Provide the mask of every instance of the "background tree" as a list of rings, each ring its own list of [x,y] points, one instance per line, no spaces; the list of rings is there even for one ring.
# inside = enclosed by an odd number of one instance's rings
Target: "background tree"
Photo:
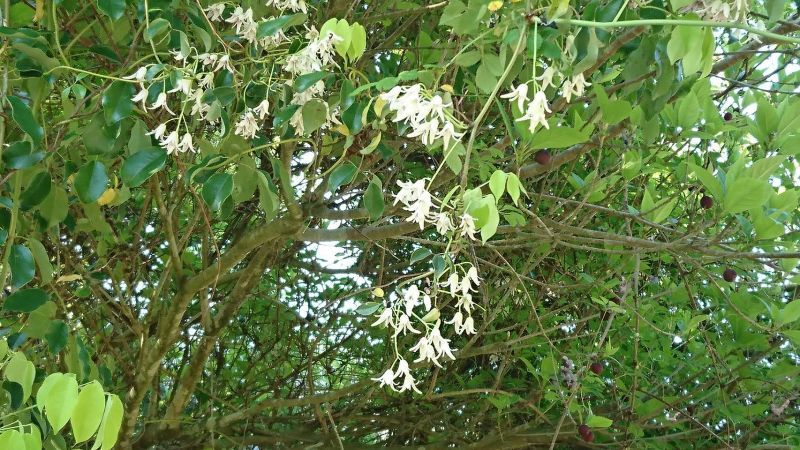
[[[241,1],[6,0],[3,6],[0,221],[3,304],[1,449],[397,448],[798,448],[800,444],[800,335],[798,198],[800,4],[781,0],[563,1]]]

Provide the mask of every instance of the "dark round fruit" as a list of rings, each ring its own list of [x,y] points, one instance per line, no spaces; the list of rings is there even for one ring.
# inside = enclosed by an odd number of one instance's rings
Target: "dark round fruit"
[[[581,424],[578,428],[578,433],[583,437],[584,437],[592,433],[592,432],[589,426],[585,424]]]
[[[726,112],[723,117],[725,121],[729,121],[732,120],[733,116],[734,115],[730,112]]]
[[[727,268],[723,273],[723,279],[728,282],[733,282],[737,278],[737,274],[735,270],[731,268]]]
[[[603,365],[599,362],[595,362],[590,365],[590,370],[597,375],[600,375],[603,371]]]
[[[541,165],[546,165],[550,162],[551,156],[549,151],[545,150],[540,150],[535,153],[535,154],[534,158],[537,163]]]
[[[581,438],[586,442],[590,442],[590,443],[594,441],[595,437],[593,433],[594,432],[589,431],[586,435],[581,435]]]
[[[610,300],[614,303],[618,305],[620,305],[622,304],[622,300],[620,297],[616,296],[615,296]]]
[[[701,197],[700,202],[701,207],[705,209],[711,209],[713,206],[713,200],[710,196],[705,195]]]

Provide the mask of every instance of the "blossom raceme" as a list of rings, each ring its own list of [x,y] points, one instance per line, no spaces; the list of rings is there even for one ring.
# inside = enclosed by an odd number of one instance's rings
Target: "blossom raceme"
[[[416,84],[409,86],[396,86],[387,92],[381,94],[380,98],[387,103],[389,108],[394,114],[393,122],[405,122],[412,128],[407,137],[419,137],[423,144],[427,146],[433,145],[436,140],[441,139],[446,151],[463,137],[464,133],[458,131],[447,110],[452,104],[444,101],[440,95],[429,95],[421,84]]]

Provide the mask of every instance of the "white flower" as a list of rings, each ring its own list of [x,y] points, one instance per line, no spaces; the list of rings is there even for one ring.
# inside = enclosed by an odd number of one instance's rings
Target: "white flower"
[[[379,316],[377,322],[376,320],[371,326],[380,326],[384,325],[387,326],[394,327],[393,309],[386,307]]]
[[[499,96],[502,98],[509,99],[510,103],[516,101],[518,107],[520,111],[524,111],[524,103],[527,99],[528,85],[523,83],[519,85],[510,92]]]
[[[471,279],[472,281],[476,286],[480,284],[480,278],[478,277],[478,273],[476,268],[474,267],[476,266],[472,266],[468,269],[467,273],[467,277]]]
[[[426,219],[430,215],[430,211],[433,206],[431,194],[425,190],[420,195],[416,202],[404,208],[406,210],[412,213],[410,216],[406,218],[406,221],[418,223],[420,227],[420,230],[424,229]]]
[[[180,152],[188,152],[186,151],[196,152],[193,144],[192,136],[187,131],[183,136],[179,144],[178,144]]]
[[[579,73],[570,80],[565,81],[563,85],[563,96],[567,102],[570,102],[572,95],[580,96],[584,95],[585,87],[592,85],[586,82],[583,74]]]
[[[434,348],[431,344],[426,336],[422,336],[416,345],[410,348],[410,351],[419,353],[418,358],[414,360],[414,362],[429,361],[433,363],[439,367],[443,367],[438,363],[438,358],[436,352]]]
[[[447,324],[453,324],[456,334],[462,334],[463,320],[463,315],[461,311],[457,311],[454,315],[452,320],[444,322]]]
[[[234,132],[238,135],[243,137],[252,139],[256,135],[260,128],[255,116],[251,110],[248,110],[241,116],[239,121],[235,124],[235,128]]]
[[[131,98],[131,101],[135,103],[137,102],[141,102],[144,109],[146,109],[146,100],[148,96],[148,90],[144,88],[142,88],[136,95]]]
[[[428,312],[431,310],[431,298],[427,293],[423,293],[423,304],[425,308],[425,311]]]
[[[192,80],[187,78],[183,78],[178,80],[175,87],[167,92],[172,93],[180,91],[186,95],[190,95]]]
[[[445,107],[451,106],[450,103],[445,104],[442,99],[440,95],[436,95],[431,98],[431,100],[425,103],[428,110],[426,114],[432,114],[438,117],[442,121],[446,121],[445,111]]]
[[[380,387],[388,385],[394,389],[394,381],[395,375],[392,369],[389,368],[380,376],[376,378],[372,378],[372,380],[380,382]]]
[[[463,308],[468,314],[471,313],[474,303],[472,300],[472,294],[466,294],[460,297],[455,307],[458,308]]]
[[[403,377],[403,379],[399,389],[397,389],[397,392],[403,392],[407,390],[412,390],[419,394],[423,393],[417,388],[415,380],[410,372],[410,368],[407,361],[402,358],[398,364],[398,368],[394,378]]]
[[[145,134],[149,135],[153,135],[155,138],[160,140],[164,135],[166,131],[166,123],[161,123],[153,130]]]
[[[397,194],[394,194],[395,200],[393,204],[395,205],[400,202],[407,206],[411,203],[417,201],[421,194],[426,191],[425,185],[426,179],[422,179],[412,182],[397,181],[397,183],[401,189]]]
[[[446,235],[453,229],[453,225],[450,218],[448,214],[444,212],[436,213],[435,219],[435,223],[437,232],[442,235]]]
[[[464,132],[456,132],[452,122],[446,121],[443,126],[439,132],[437,136],[443,139],[444,149],[446,152],[450,147],[450,141],[453,140],[457,142],[464,136]]]
[[[474,322],[473,318],[471,316],[467,317],[463,324],[462,329],[466,334],[476,334],[476,331],[474,326]]]
[[[266,0],[266,5],[275,7],[276,9],[285,10],[299,11],[307,14],[307,7],[304,0]]]
[[[415,329],[414,329],[410,322],[409,317],[405,314],[401,313],[395,330],[394,337],[401,333],[406,334],[406,332],[410,332],[415,334],[419,334],[421,332]]]
[[[254,108],[253,109],[254,113],[258,115],[259,119],[264,120],[268,116],[269,112],[269,107],[270,105],[268,99],[265,99]]]
[[[244,23],[241,28],[240,32],[238,33],[242,38],[251,43],[256,43],[257,39],[258,24],[251,20]]]
[[[460,286],[460,290],[462,295],[467,295],[471,292],[473,292],[471,281],[470,277],[464,277],[461,281]]]
[[[464,213],[461,217],[461,236],[468,236],[470,239],[475,240],[475,235],[476,230],[473,217],[468,213]]]
[[[223,69],[228,70],[230,73],[235,71],[230,63],[229,56],[226,53],[218,58],[214,71],[219,71]]]
[[[437,118],[433,118],[428,121],[420,123],[419,126],[415,127],[412,132],[407,135],[409,137],[417,137],[421,136],[422,143],[426,145],[432,145],[438,136],[439,134],[439,121]]]
[[[295,130],[296,135],[300,136],[304,134],[304,127],[302,115],[302,108],[298,108],[296,112],[293,115],[289,122],[289,123]]]
[[[542,74],[536,78],[537,81],[541,81],[540,90],[542,91],[546,90],[550,86],[554,86],[553,81],[554,76],[556,72],[554,66],[550,66],[546,68]]]
[[[201,63],[204,67],[213,65],[217,62],[218,58],[218,55],[214,54],[204,53],[198,55],[197,58]],[[208,74],[212,75],[213,78],[213,74]]]
[[[156,101],[152,105],[149,109],[152,110],[157,109],[162,107],[168,111],[169,113],[174,115],[174,111],[170,110],[167,104],[167,93],[161,92],[157,97]]]
[[[549,129],[549,125],[546,119],[546,112],[551,112],[551,111],[547,104],[547,98],[543,91],[539,90],[534,96],[534,98],[528,105],[528,107],[524,115],[520,117],[517,121],[521,121],[530,120],[529,130],[532,134],[538,125],[541,125],[545,128]]]
[[[442,337],[440,331],[439,326],[439,322],[437,322],[430,334],[429,337],[430,344],[433,346],[437,353],[437,358],[442,356],[446,356],[452,360],[455,360],[455,356],[453,355],[449,345],[450,340]]]
[[[199,87],[204,88],[209,88],[213,86],[214,76],[215,75],[211,72],[206,72],[208,73],[201,74],[198,78],[198,83]]]
[[[452,272],[446,281],[441,283],[440,286],[447,288],[449,288],[449,292],[451,296],[456,297],[460,284],[458,273]]]
[[[207,16],[210,21],[220,21],[222,17],[225,7],[224,3],[217,3],[210,6],[204,10],[206,12]]]
[[[123,79],[134,80],[141,82],[145,81],[146,74],[147,72],[147,68],[145,67],[139,67],[134,74],[128,76],[122,77]]]
[[[179,136],[177,131],[172,131],[160,141],[160,146],[166,150],[168,155],[170,155],[175,152],[179,151]]]
[[[249,23],[253,22],[253,12],[251,8],[249,8],[245,11],[241,6],[237,6],[231,14],[225,21],[225,22],[233,24],[237,34],[241,34],[242,27]]]
[[[411,285],[404,293],[404,302],[406,313],[407,315],[411,315],[414,307],[420,304],[419,300],[420,296],[420,291],[416,285]]]

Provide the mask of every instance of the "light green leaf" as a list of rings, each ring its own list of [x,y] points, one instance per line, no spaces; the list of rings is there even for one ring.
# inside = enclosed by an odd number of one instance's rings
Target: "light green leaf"
[[[124,410],[123,405],[118,396],[114,395],[110,395],[107,399],[103,419],[100,425],[96,440],[91,450],[110,450],[116,444],[120,427],[121,426]]]
[[[705,187],[713,197],[718,199],[723,198],[723,190],[720,181],[708,170],[702,167],[692,163],[688,163],[689,167],[698,179]]]
[[[8,363],[5,369],[4,374],[6,380],[14,382],[20,385],[23,391],[23,397],[20,402],[24,402],[30,397],[35,376],[36,371],[34,366],[25,356],[23,352],[15,352]]]
[[[39,269],[40,278],[43,285],[49,284],[52,280],[54,270],[44,245],[38,240],[34,238],[28,238],[28,245]]]
[[[9,450],[26,450],[25,441],[21,432],[12,428],[11,430],[7,430],[0,434],[0,449]]]
[[[520,193],[525,191],[518,177],[515,173],[509,173],[508,178],[506,184],[506,189],[516,206],[520,197]]]
[[[69,421],[77,401],[78,395],[78,384],[73,374],[53,373],[46,378],[39,389],[36,396],[36,402],[38,409],[44,413],[52,427],[54,432],[58,432]]]
[[[791,323],[800,319],[800,300],[794,300],[785,307],[778,311],[776,319],[777,326],[780,326]]]
[[[533,136],[531,143],[531,148],[535,150],[554,148],[564,148],[588,141],[590,136],[587,132],[572,128],[561,127],[555,128],[538,130]]]
[[[76,443],[84,442],[90,438],[97,430],[102,420],[105,404],[105,399],[103,387],[96,381],[92,381],[83,387],[78,395],[76,403],[70,419],[74,436]]]
[[[607,428],[614,424],[612,420],[602,416],[592,416],[587,419],[586,423],[589,427],[594,428]]]
[[[723,206],[726,213],[737,213],[762,206],[767,204],[773,191],[766,181],[748,177],[742,177],[736,179],[728,188],[724,198]]]
[[[491,176],[489,182],[490,191],[491,191],[497,201],[499,201],[500,197],[505,193],[506,187],[506,183],[509,175],[501,170],[496,170]]]

